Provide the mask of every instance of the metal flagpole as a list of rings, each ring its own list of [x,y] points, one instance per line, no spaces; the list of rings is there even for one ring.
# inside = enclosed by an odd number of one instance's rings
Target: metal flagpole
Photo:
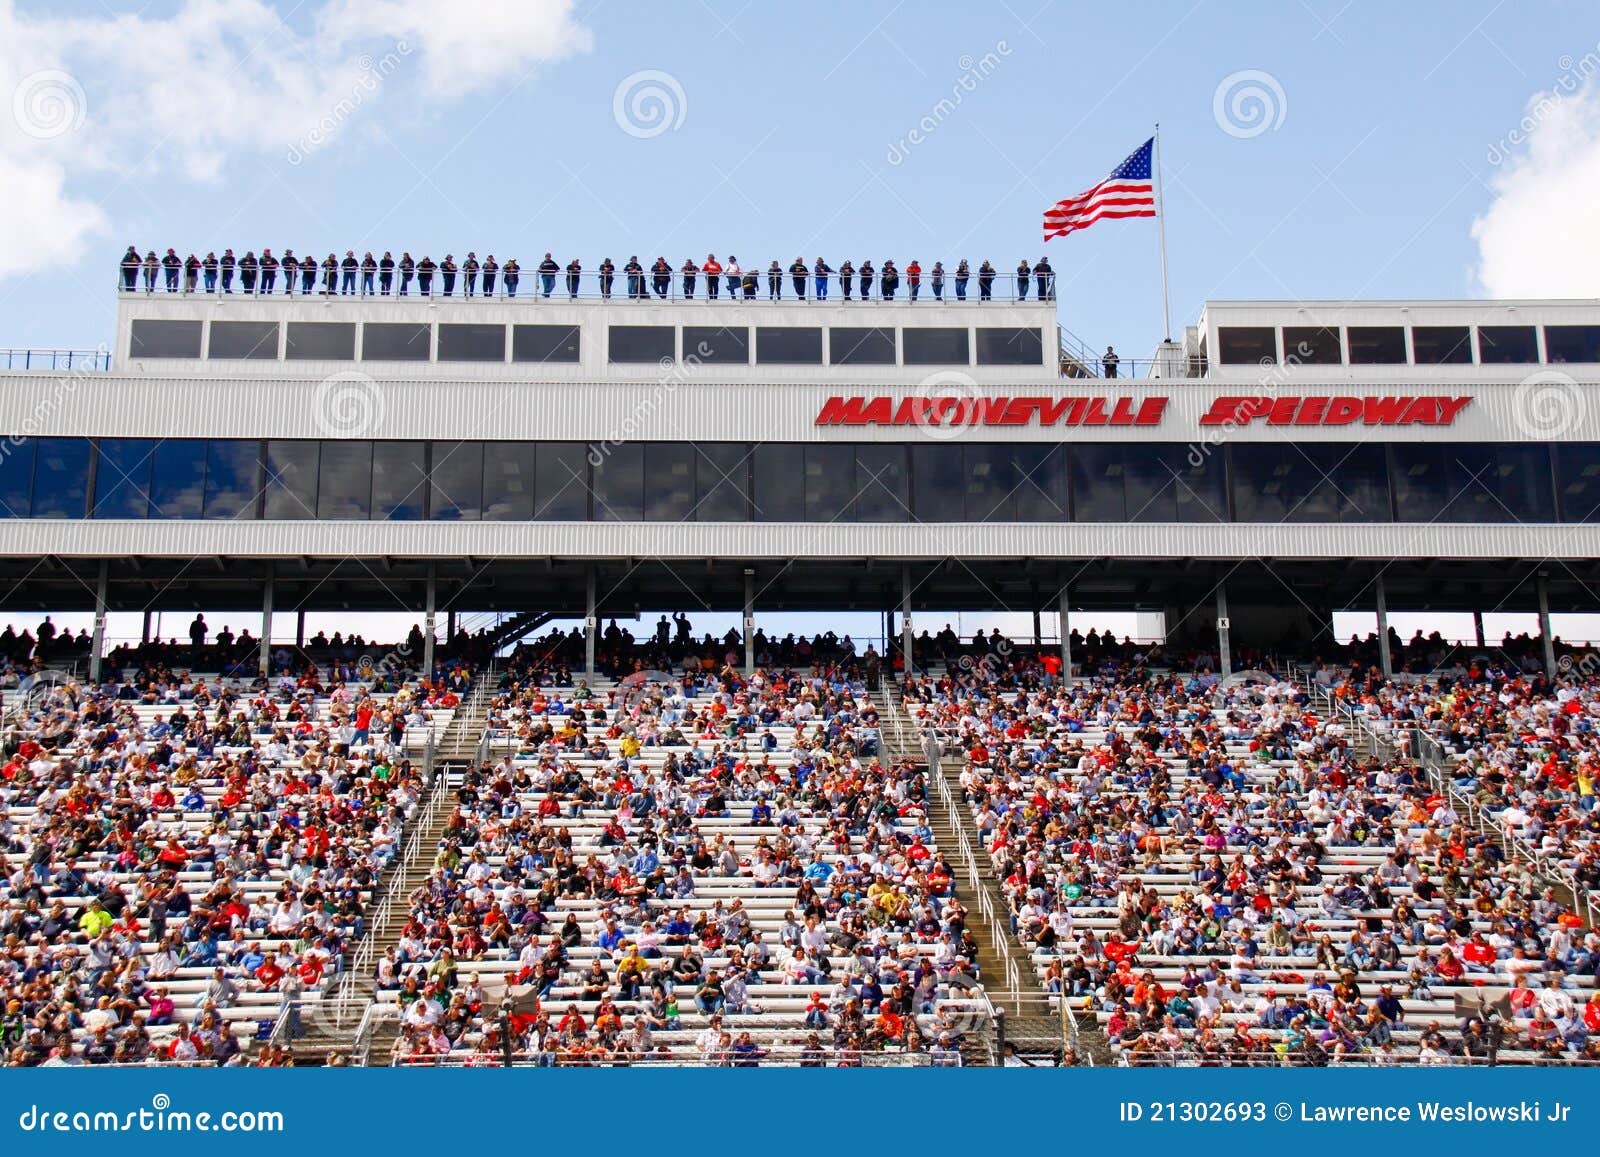
[[[1164,225],[1165,215],[1160,163],[1159,122],[1155,125],[1153,158],[1153,164],[1155,180],[1162,282],[1163,316],[1165,340],[1171,341],[1170,309],[1168,283],[1167,260]]]

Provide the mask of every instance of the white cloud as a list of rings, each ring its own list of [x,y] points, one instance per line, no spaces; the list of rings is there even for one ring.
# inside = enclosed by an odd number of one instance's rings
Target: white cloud
[[[1592,79],[1568,96],[1558,89],[1534,95],[1514,139],[1501,142],[1488,155],[1501,163],[1490,183],[1495,195],[1490,206],[1472,225],[1479,252],[1477,279],[1484,293],[1495,298],[1564,297],[1600,297],[1600,214],[1595,211],[1596,190],[1600,188],[1600,85]]]
[[[434,0],[321,0],[320,7],[307,5],[296,29],[263,0],[187,0],[170,15],[63,19],[50,10],[19,14],[13,0],[0,0],[0,188],[6,189],[6,221],[0,227],[0,277],[79,259],[113,224],[107,212],[73,189],[75,179],[93,174],[135,181],[174,171],[189,180],[214,181],[243,153],[293,155],[334,139],[352,117],[367,115],[394,91],[420,108],[437,107],[516,83],[535,68],[590,48],[590,34],[573,20],[573,0],[484,0],[469,5]]]

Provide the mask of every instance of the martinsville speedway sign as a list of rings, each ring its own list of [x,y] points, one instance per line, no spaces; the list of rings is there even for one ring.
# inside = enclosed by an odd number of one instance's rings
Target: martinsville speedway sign
[[[815,420],[817,426],[1007,427],[1037,425],[1041,427],[1160,427],[1170,402],[1167,396],[1065,396],[917,395],[906,397],[829,396]],[[1472,396],[1342,395],[1218,396],[1198,421],[1201,426],[1247,426],[1256,422],[1268,426],[1450,426],[1472,400]]]

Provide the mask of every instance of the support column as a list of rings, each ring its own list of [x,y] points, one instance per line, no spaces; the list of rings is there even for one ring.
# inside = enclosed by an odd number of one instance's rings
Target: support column
[[[744,651],[744,668],[747,675],[753,672],[755,664],[753,601],[755,596],[755,573],[753,568],[745,568],[744,573],[743,629]]]
[[[103,559],[99,565],[96,589],[96,598],[92,640],[89,662],[89,679],[92,685],[101,682],[102,660],[104,649],[107,609],[108,563]]]
[[[1070,636],[1069,609],[1070,592],[1068,586],[1063,585],[1060,590],[1058,608],[1060,643],[1063,679],[1070,685],[1072,677],[1072,658]]]
[[[274,578],[269,575],[264,583],[263,594],[263,606],[259,655],[259,673],[264,679],[270,675],[270,654],[274,592]]]
[[[1385,679],[1393,676],[1392,652],[1389,639],[1385,583],[1381,572],[1375,579],[1376,613],[1376,621],[1379,643],[1380,666]]]
[[[425,596],[425,612],[423,632],[423,677],[431,679],[434,665],[436,617],[436,581],[434,564],[429,564]]]
[[[305,642],[305,614],[304,609],[296,612],[296,645],[297,649],[303,649]]]
[[[1547,579],[1545,574],[1541,572],[1536,577],[1536,585],[1538,601],[1539,626],[1542,644],[1545,673],[1550,678],[1554,678],[1557,671],[1557,665],[1550,619]]]
[[[902,569],[902,651],[906,677],[910,678],[913,673],[914,626],[911,610],[912,586],[910,564],[903,564]]]
[[[447,611],[447,641],[454,639],[457,632],[457,616],[455,610]]]
[[[147,645],[150,641],[152,622],[152,612],[146,609],[143,614],[141,642]]]
[[[1231,624],[1228,615],[1228,604],[1224,585],[1219,584],[1215,595],[1219,661],[1219,672],[1224,679],[1232,675],[1231,645],[1230,638]]]
[[[585,674],[592,679],[596,660],[597,630],[597,579],[595,566],[591,565],[586,569],[585,663]]]
[[[1473,616],[1476,644],[1478,648],[1482,649],[1486,646],[1484,628],[1484,620],[1482,611],[1474,611]]]

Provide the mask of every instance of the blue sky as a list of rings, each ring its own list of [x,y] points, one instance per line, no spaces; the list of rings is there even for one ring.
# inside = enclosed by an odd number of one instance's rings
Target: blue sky
[[[992,259],[1002,270],[1046,252],[1060,274],[1062,323],[1088,343],[1142,358],[1162,336],[1156,222],[1113,222],[1042,245],[1041,211],[1096,182],[1161,124],[1174,327],[1195,320],[1205,299],[1600,296],[1600,87],[1600,24],[1592,3],[1491,0],[1398,4],[1351,0],[1123,4],[859,0],[785,4],[723,0],[666,3],[394,0],[160,0],[150,3],[0,0],[0,94],[13,97],[0,142],[0,346],[88,347],[110,337],[114,266],[123,248],[362,250],[584,259],[737,254],[743,260]]]
[[[48,60],[81,85],[82,124],[57,137],[0,144],[15,164],[46,156],[63,173],[61,195],[93,216],[92,227],[48,270],[0,251],[1,343],[91,346],[109,333],[111,270],[123,246],[350,248],[562,257],[736,253],[744,258],[991,258],[1003,269],[1046,251],[1062,276],[1061,320],[1086,340],[1144,355],[1161,335],[1156,223],[1112,222],[1041,246],[1040,211],[1096,181],[1161,123],[1174,325],[1194,320],[1206,297],[1454,297],[1484,293],[1473,223],[1494,209],[1502,182],[1531,148],[1505,145],[1531,100],[1595,52],[1600,30],[1592,4],[1566,3],[1177,2],[1128,5],[1004,2],[629,3],[422,5],[416,0],[312,0],[274,7],[250,0],[133,4],[21,4],[5,17],[41,46],[14,73]],[[620,83],[644,71],[664,72],[671,127],[629,135],[613,114]],[[1222,127],[1215,113],[1219,85],[1237,73],[1264,73],[1269,122]],[[318,147],[301,148],[352,83],[360,58],[376,81]],[[173,91],[156,96],[141,45],[176,56]],[[47,217],[11,247],[36,252],[69,230]],[[522,8],[536,21],[497,31],[502,12]]]

